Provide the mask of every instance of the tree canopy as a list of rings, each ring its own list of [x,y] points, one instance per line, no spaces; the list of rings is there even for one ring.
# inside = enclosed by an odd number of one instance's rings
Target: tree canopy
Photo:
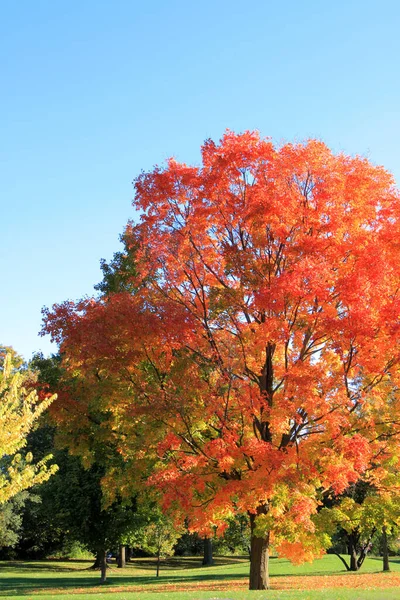
[[[46,466],[51,456],[46,457],[35,464],[31,452],[22,455],[21,451],[26,444],[27,436],[43,411],[49,406],[56,396],[50,396],[40,399],[36,391],[32,386],[33,382],[29,379],[32,375],[29,371],[23,372],[15,371],[11,353],[7,353],[2,361],[0,375],[0,504],[6,502],[20,492],[32,486],[47,480],[55,471],[56,465]],[[19,362],[16,366],[21,366]]]
[[[311,558],[325,549],[326,537],[317,537],[313,519],[322,492],[340,494],[367,470],[375,456],[386,451],[388,439],[399,435],[398,403],[400,308],[398,283],[400,198],[390,174],[362,158],[334,154],[320,141],[277,146],[253,133],[226,133],[218,145],[209,139],[202,148],[202,165],[193,167],[170,160],[166,166],[140,175],[135,182],[135,206],[141,215],[139,224],[128,223],[123,239],[131,254],[131,282],[125,265],[123,285],[97,299],[85,299],[75,304],[66,302],[45,313],[45,329],[60,345],[67,369],[112,392],[101,396],[101,408],[108,411],[110,431],[133,475],[143,457],[154,456],[153,471],[147,481],[162,490],[165,508],[189,519],[190,527],[205,536],[215,528],[222,533],[231,514],[249,512],[252,532],[250,588],[266,588],[268,545],[272,541],[280,553],[296,560]]]

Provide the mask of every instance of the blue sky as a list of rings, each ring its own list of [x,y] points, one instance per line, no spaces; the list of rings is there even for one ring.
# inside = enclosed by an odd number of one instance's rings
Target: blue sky
[[[238,0],[173,1],[95,0],[3,0],[0,4],[0,176],[2,251],[0,257],[1,286],[0,343],[11,345],[28,359],[34,351],[56,352],[47,339],[37,337],[41,324],[41,306],[93,294],[93,285],[101,279],[100,258],[110,258],[119,247],[118,237],[129,217],[134,219],[132,179],[172,155],[186,163],[198,163],[201,143],[208,137],[219,139],[226,127],[237,131],[256,129],[278,142],[319,137],[335,150],[366,155],[374,163],[383,164],[400,179],[400,35],[400,3],[396,0],[298,1]]]

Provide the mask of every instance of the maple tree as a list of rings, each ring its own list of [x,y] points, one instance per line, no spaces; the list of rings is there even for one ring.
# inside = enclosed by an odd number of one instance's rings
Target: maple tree
[[[102,395],[102,408],[108,407],[112,432],[120,452],[135,474],[142,457],[153,456],[153,471],[148,480],[164,494],[164,508],[189,517],[190,527],[204,536],[223,532],[230,515],[248,511],[251,527],[250,589],[268,588],[268,549],[271,541],[278,552],[297,562],[319,555],[328,544],[327,537],[317,532],[313,520],[322,490],[340,494],[368,468],[371,457],[385,437],[398,435],[396,420],[388,413],[385,384],[398,378],[400,306],[398,288],[400,199],[390,174],[360,157],[333,154],[322,142],[311,140],[304,144],[286,144],[279,148],[251,131],[238,135],[228,131],[217,145],[209,139],[202,148],[202,166],[193,167],[173,161],[137,177],[135,206],[141,213],[140,223],[127,225],[123,239],[135,262],[130,290],[125,277],[116,292],[74,303],[66,302],[45,313],[45,332],[51,333],[63,352],[66,368],[107,387],[110,395]],[[377,427],[369,405],[389,415],[379,436],[369,435]],[[396,390],[389,410],[398,413]]]
[[[57,470],[56,466],[47,464],[51,457],[50,455],[44,458],[35,464],[31,452],[27,452],[25,456],[20,452],[26,444],[27,436],[41,414],[48,408],[55,396],[39,399],[37,392],[33,388],[29,379],[32,373],[17,371],[20,362],[17,359],[17,365],[13,364],[12,355],[9,351],[2,357],[0,375],[0,504],[8,501],[20,492],[45,481]]]

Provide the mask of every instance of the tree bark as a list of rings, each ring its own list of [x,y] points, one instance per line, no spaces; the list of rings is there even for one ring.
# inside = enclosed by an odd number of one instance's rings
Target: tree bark
[[[256,517],[261,514],[266,514],[268,511],[268,506],[264,505],[257,508],[257,514],[250,514],[251,534],[250,567],[250,571],[249,590],[265,590],[269,588],[269,532],[263,537],[258,537],[254,534]]]
[[[360,569],[367,555],[369,547],[369,543],[368,543],[361,549],[360,554],[358,557],[357,561],[357,565],[358,569]]]
[[[126,546],[124,545],[120,545],[119,548],[118,558],[117,565],[118,568],[124,568],[126,565]]]
[[[156,577],[159,577],[160,569],[160,549],[157,554],[157,558],[156,573]]]
[[[99,570],[101,567],[102,555],[102,551],[97,551],[95,561],[93,564],[90,568],[92,570]]]
[[[390,571],[389,558],[388,544],[387,535],[387,531],[386,526],[382,526],[382,543],[383,565],[383,571]]]
[[[358,571],[359,568],[357,558],[357,550],[355,545],[352,540],[350,540],[349,545],[350,565],[350,571]]]
[[[212,540],[211,538],[204,538],[204,555],[202,563],[203,566],[210,566],[214,565],[213,555]]]
[[[101,575],[100,582],[103,583],[105,583],[107,578],[106,576],[107,566],[106,555],[106,551],[101,551],[101,565],[100,563]]]

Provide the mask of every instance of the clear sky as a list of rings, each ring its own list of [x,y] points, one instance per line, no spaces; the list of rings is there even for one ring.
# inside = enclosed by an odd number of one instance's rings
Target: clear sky
[[[11,345],[28,359],[34,351],[56,352],[47,339],[39,338],[42,306],[93,294],[93,285],[101,280],[100,257],[109,258],[119,249],[118,237],[128,219],[134,217],[132,179],[172,155],[187,163],[198,163],[200,145],[208,136],[218,140],[227,127],[236,131],[255,129],[278,142],[319,137],[335,150],[365,155],[376,164],[384,164],[400,181],[400,2],[396,0],[289,0],[277,2],[266,0],[146,0],[0,0],[0,104],[1,284],[0,343]]]

